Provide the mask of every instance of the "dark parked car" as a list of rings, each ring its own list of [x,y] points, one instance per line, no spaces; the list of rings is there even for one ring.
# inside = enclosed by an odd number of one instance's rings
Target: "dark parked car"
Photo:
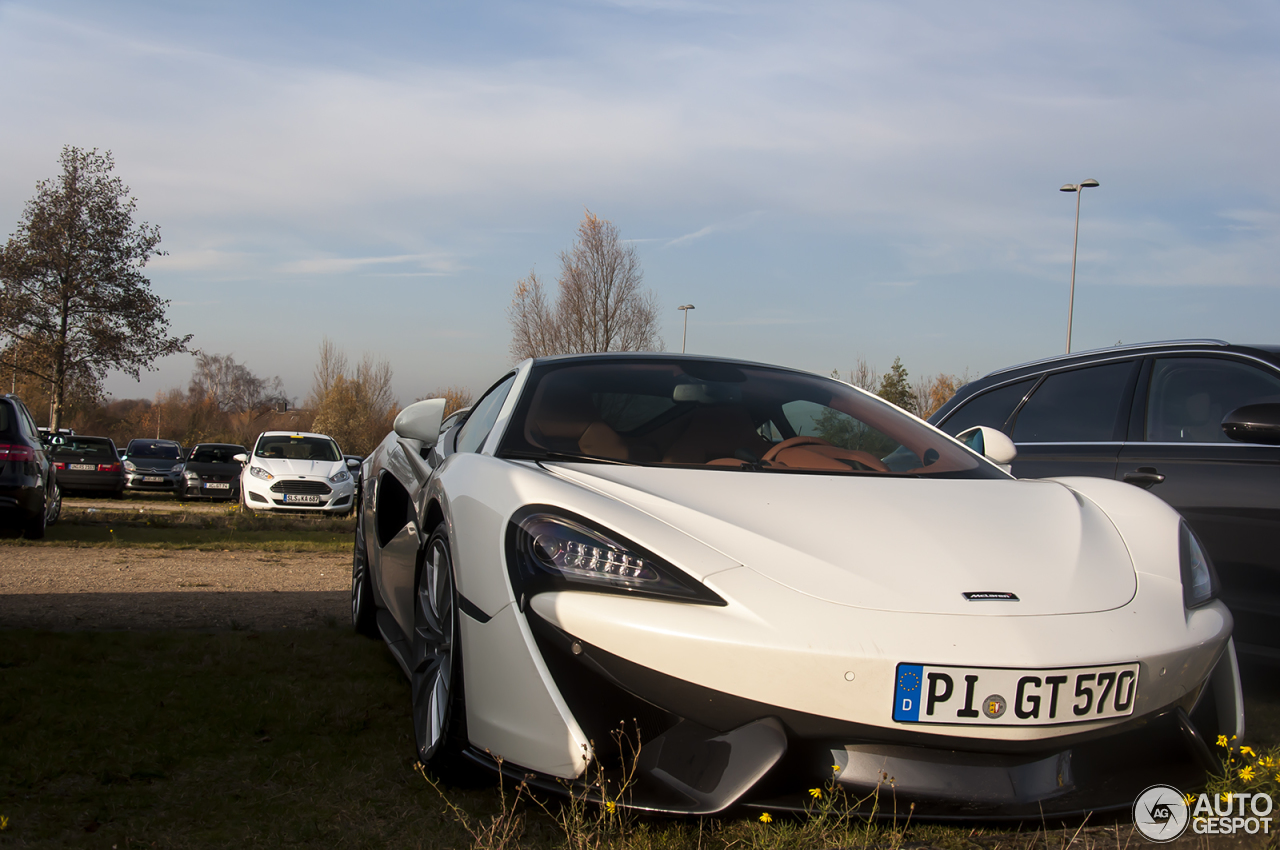
[[[38,539],[43,537],[47,525],[55,522],[61,510],[61,493],[49,453],[27,408],[15,395],[0,395],[0,521],[8,526],[19,525],[25,538]]]
[[[108,438],[83,436],[59,436],[53,437],[52,455],[58,479],[64,491],[79,491],[108,494],[116,499],[122,496],[125,484],[125,473],[114,442]]]
[[[239,482],[243,464],[235,459],[235,455],[246,453],[247,449],[242,445],[215,443],[202,443],[194,446],[188,455],[183,469],[183,485],[180,495],[185,498],[213,498],[239,500]]]
[[[182,486],[183,454],[181,445],[170,440],[132,439],[126,448],[123,464],[126,474],[126,489],[132,491],[171,492],[177,494]]]
[[[978,424],[999,429],[1011,437],[1019,450],[1011,471],[1022,478],[1082,475],[1119,479],[1149,490],[1180,511],[1207,548],[1220,576],[1223,598],[1235,616],[1235,639],[1238,649],[1280,658],[1280,346],[1233,345],[1215,339],[1150,343],[1075,353],[997,371],[965,386],[929,420],[953,436]]]

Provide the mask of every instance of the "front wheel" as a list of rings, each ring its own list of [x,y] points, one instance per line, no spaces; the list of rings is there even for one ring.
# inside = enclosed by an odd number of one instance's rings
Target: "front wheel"
[[[358,511],[354,538],[351,595],[351,612],[352,624],[356,632],[368,637],[377,637],[376,612],[373,599],[371,577],[368,566],[367,549],[363,525],[363,511]]]
[[[240,492],[240,500],[239,500],[241,512],[248,516],[254,516],[254,509],[250,508],[247,502],[247,496],[246,491],[242,488]]]
[[[450,545],[442,523],[429,538],[416,584],[411,676],[412,712],[419,760],[436,769],[452,769],[465,743],[465,712],[462,688],[460,646]]]

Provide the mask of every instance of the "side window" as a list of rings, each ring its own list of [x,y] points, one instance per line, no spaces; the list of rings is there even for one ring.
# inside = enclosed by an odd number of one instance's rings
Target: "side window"
[[[30,415],[28,410],[22,406],[18,406],[20,428],[28,438],[34,441],[37,445],[41,444],[40,434],[38,429]]]
[[[971,398],[955,410],[952,414],[939,428],[953,437],[974,426],[982,425],[1001,430],[1009,417],[1033,386],[1035,379],[1033,378],[986,392]]]
[[[1221,429],[1221,421],[1231,411],[1244,405],[1280,401],[1280,377],[1255,366],[1224,359],[1187,357],[1156,359],[1152,373],[1146,420],[1146,440],[1156,442],[1232,442]]]
[[[496,421],[501,408],[515,380],[515,375],[511,375],[487,393],[473,408],[467,420],[463,425],[456,440],[456,452],[476,452],[482,447]]]
[[[1102,442],[1114,440],[1127,384],[1135,363],[1130,361],[1074,370],[1049,375],[1019,412],[1012,433],[1014,442]]]

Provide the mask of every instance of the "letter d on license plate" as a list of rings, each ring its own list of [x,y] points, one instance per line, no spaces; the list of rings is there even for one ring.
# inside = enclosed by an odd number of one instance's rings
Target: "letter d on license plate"
[[[900,663],[897,667],[892,718],[897,722],[974,725],[1031,726],[1067,724],[1127,716],[1133,713],[1137,695],[1139,663],[1075,668],[1032,669],[986,668]]]

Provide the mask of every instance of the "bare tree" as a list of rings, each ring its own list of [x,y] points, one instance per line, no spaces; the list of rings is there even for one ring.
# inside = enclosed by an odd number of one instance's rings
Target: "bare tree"
[[[439,388],[417,400],[419,401],[431,398],[443,398],[447,401],[443,415],[447,417],[458,410],[471,406],[473,399],[472,391],[457,385],[452,385],[445,388]]]
[[[642,288],[643,275],[635,248],[624,244],[615,225],[587,211],[578,229],[578,239],[572,249],[560,255],[559,291],[554,305],[549,305],[543,286],[534,272],[518,282],[508,313],[513,332],[511,351],[515,359],[567,353],[662,350],[664,344],[658,333],[658,305],[652,292]]]
[[[25,371],[49,383],[53,394],[50,427],[60,427],[69,376],[80,370],[100,381],[112,368],[136,377],[162,356],[185,351],[191,336],[171,337],[165,311],[169,302],[155,296],[141,270],[152,257],[161,255],[159,229],[133,220],[137,202],[114,171],[111,154],[65,146],[60,157],[62,172],[58,177],[38,182],[36,195],[27,203],[17,229],[0,252],[0,337],[19,344],[34,342],[49,354],[43,362],[24,364]]]
[[[346,452],[364,455],[371,451],[390,429],[398,406],[391,389],[392,369],[386,360],[377,360],[370,354],[365,354],[354,370],[349,370],[347,356],[326,338],[320,346],[320,359],[315,370],[315,381],[312,392],[315,409],[314,430],[332,436]]]
[[[268,379],[256,377],[245,365],[236,362],[232,355],[209,354],[201,351],[195,351],[196,365],[189,384],[188,392],[194,401],[208,400],[218,411],[237,413],[244,412],[267,406],[274,406],[287,399],[279,376]]]

